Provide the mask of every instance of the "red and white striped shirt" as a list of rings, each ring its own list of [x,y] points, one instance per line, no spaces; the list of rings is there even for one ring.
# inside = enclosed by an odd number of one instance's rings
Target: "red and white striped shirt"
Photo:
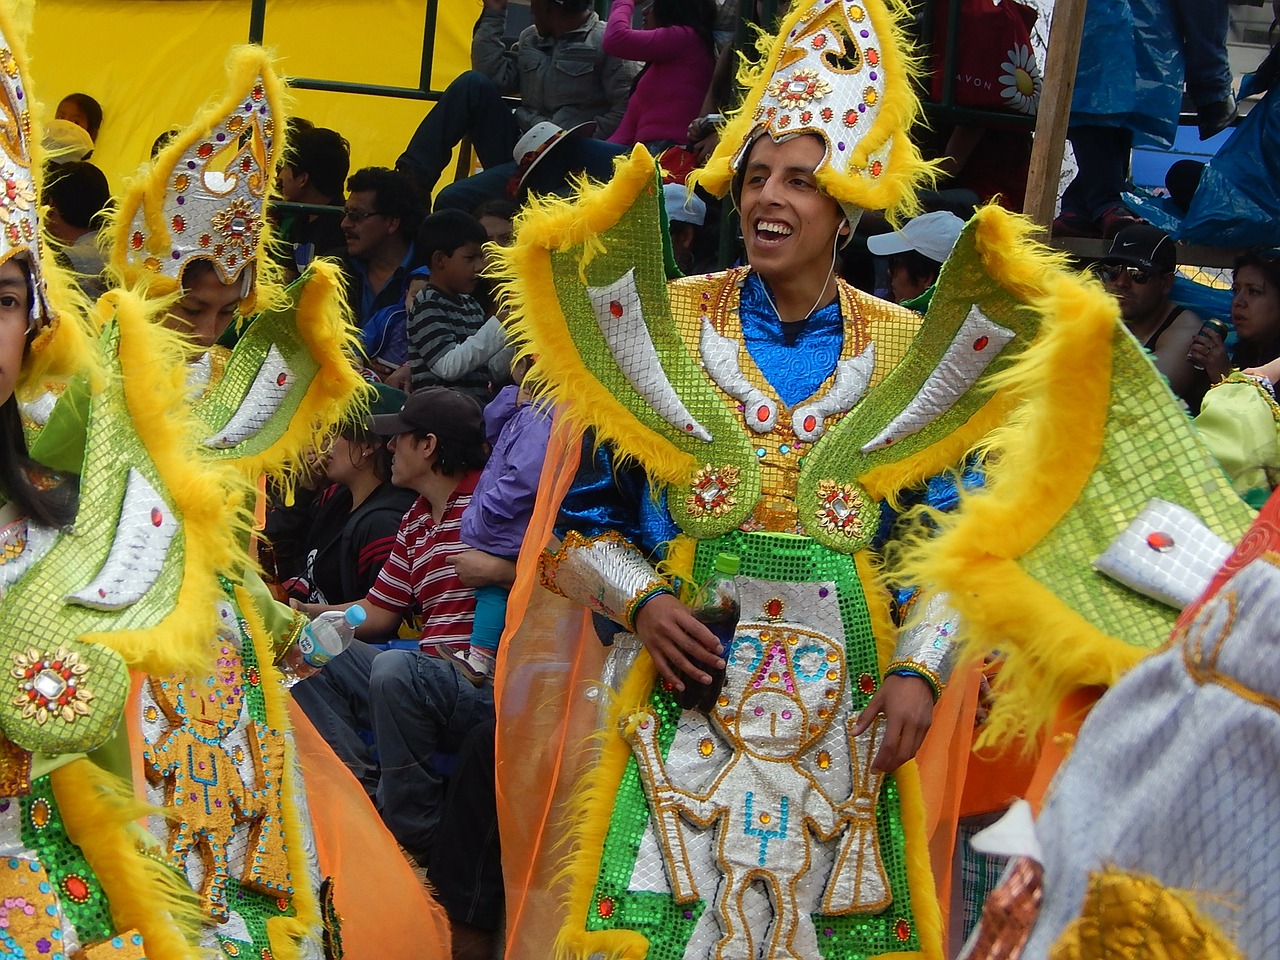
[[[466,647],[471,636],[475,609],[475,592],[459,580],[449,559],[471,548],[460,539],[461,520],[480,475],[480,471],[473,471],[462,478],[446,506],[443,518],[438,523],[432,518],[428,500],[420,496],[405,516],[397,534],[395,545],[367,597],[368,601],[380,607],[407,616],[415,612],[421,614],[423,626],[420,638],[422,645],[439,642]]]

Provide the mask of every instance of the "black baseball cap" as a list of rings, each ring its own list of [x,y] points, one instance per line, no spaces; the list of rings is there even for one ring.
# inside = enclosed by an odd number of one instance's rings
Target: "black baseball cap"
[[[1143,223],[1125,227],[1115,235],[1110,249],[1100,262],[1105,265],[1113,264],[1132,265],[1159,275],[1174,273],[1177,265],[1176,244],[1165,232],[1154,226]]]
[[[366,420],[370,431],[382,436],[394,436],[405,433],[431,433],[439,437],[479,443],[484,441],[483,412],[477,400],[461,392],[444,387],[427,387],[415,391],[406,397],[398,412],[371,416]]]

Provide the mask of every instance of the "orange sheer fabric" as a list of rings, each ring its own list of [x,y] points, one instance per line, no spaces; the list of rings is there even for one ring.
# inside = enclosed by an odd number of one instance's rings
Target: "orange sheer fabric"
[[[414,874],[361,787],[312,726],[304,713],[290,702],[290,719],[304,778],[322,876],[334,877],[334,905],[339,915],[345,955],[350,958],[378,957],[382,960],[447,960],[451,957],[450,928],[443,908],[432,898]]]
[[[563,922],[563,890],[555,873],[566,848],[571,795],[580,775],[594,756],[598,714],[597,684],[606,652],[593,630],[586,609],[543,588],[538,581],[537,558],[550,539],[559,506],[577,471],[581,441],[557,418],[542,475],[539,496],[518,563],[518,574],[508,602],[507,628],[499,651],[495,687],[497,718],[496,767],[497,795],[507,906],[507,957],[548,957]]]

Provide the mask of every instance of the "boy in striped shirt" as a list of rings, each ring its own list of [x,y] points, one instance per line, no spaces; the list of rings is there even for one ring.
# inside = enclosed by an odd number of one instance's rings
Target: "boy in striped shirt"
[[[294,696],[318,730],[367,788],[390,832],[419,863],[428,863],[441,800],[441,778],[431,765],[436,750],[455,750],[468,731],[494,715],[492,687],[474,687],[453,665],[421,651],[429,644],[446,643],[466,648],[471,634],[475,605],[474,590],[460,581],[451,560],[469,549],[460,539],[461,520],[486,458],[482,412],[476,400],[454,390],[434,386],[410,394],[399,412],[370,418],[373,431],[390,439],[393,484],[418,491],[419,496],[403,519],[393,549],[372,589],[360,603],[367,616],[356,634],[366,641],[394,637],[404,619],[418,613],[423,623],[418,649],[382,649],[358,640],[320,672],[293,687]],[[370,729],[374,732],[381,770],[357,731]],[[310,616],[335,607],[301,605]]]
[[[511,360],[501,325],[473,295],[484,261],[482,246],[487,240],[485,228],[474,218],[460,211],[446,210],[424,219],[414,248],[430,270],[426,285],[411,302],[407,327],[413,389],[431,386],[449,386],[473,396],[483,405],[492,398],[491,382],[505,381]]]

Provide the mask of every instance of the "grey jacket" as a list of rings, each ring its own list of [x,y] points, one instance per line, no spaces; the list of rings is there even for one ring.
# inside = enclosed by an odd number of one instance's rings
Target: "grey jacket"
[[[619,126],[640,64],[606,55],[601,48],[605,24],[592,12],[582,26],[559,37],[541,37],[534,26],[526,27],[511,50],[504,48],[505,12],[484,10],[474,30],[471,55],[473,68],[491,78],[506,94],[520,95],[521,101],[514,111],[522,131],[546,119],[566,129],[587,121],[596,123],[595,138],[606,138]]]

